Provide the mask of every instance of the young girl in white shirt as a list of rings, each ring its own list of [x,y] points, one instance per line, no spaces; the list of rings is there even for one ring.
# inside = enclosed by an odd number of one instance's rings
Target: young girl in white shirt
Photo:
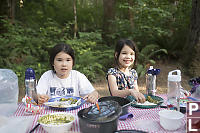
[[[49,70],[44,73],[39,80],[36,89],[37,89],[38,97],[38,104],[43,104],[43,103],[48,101],[49,98],[64,96],[74,96],[83,97],[83,99],[87,99],[88,102],[94,103],[97,101],[98,97],[98,93],[94,88],[90,82],[86,77],[85,75],[75,70],[71,70],[75,63],[75,60],[74,51],[69,45],[61,43],[53,47],[50,53],[50,64],[53,70]]]

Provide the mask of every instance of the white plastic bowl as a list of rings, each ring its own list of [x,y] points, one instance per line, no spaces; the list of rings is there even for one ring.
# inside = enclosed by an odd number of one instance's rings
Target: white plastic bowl
[[[160,120],[160,125],[166,130],[176,130],[180,128],[181,126],[182,124],[183,126],[183,120],[184,114],[181,113],[181,112],[173,110],[163,110],[159,112]]]
[[[76,119],[76,116],[70,113],[64,112],[55,112],[57,113],[52,113],[45,115],[41,117],[40,117],[38,121],[43,128],[43,129],[49,133],[65,133],[70,130],[72,125]],[[67,120],[68,118],[72,118],[72,119],[71,121],[67,123],[57,124],[45,124],[40,121],[40,120],[46,116],[48,115],[54,115],[54,116],[58,115],[67,116]]]

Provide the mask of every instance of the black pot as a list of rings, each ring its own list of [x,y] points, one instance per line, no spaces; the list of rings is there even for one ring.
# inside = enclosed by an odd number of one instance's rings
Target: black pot
[[[105,116],[101,118],[102,117],[95,119],[89,119],[92,117],[87,117],[87,115],[83,115],[88,111],[87,107],[86,109],[83,109],[78,112],[79,124],[81,133],[112,133],[117,130],[118,120],[119,117],[122,112],[122,108],[121,107],[118,103],[114,101],[109,101],[113,103],[114,103],[115,110],[114,111],[111,115]],[[98,102],[101,109],[101,103],[104,103],[102,102]],[[89,112],[88,114],[90,114]],[[105,111],[106,113],[106,110]]]
[[[98,99],[98,102],[106,101],[110,101],[110,100],[118,102],[118,103],[122,108],[122,114],[119,116],[122,116],[128,113],[128,109],[129,105],[128,105],[130,102],[128,99],[116,96],[109,96],[105,97],[102,97]]]

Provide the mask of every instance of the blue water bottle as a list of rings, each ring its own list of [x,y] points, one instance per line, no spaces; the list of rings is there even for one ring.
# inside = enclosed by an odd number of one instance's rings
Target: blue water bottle
[[[155,96],[156,92],[156,74],[157,76],[160,72],[160,69],[154,69],[153,66],[150,66],[150,67],[147,72],[146,75],[146,93],[147,95],[151,95]]]
[[[25,82],[26,96],[29,97],[33,98],[36,102],[37,100],[36,85],[36,81],[35,74],[34,70],[31,68],[27,68],[25,72]]]

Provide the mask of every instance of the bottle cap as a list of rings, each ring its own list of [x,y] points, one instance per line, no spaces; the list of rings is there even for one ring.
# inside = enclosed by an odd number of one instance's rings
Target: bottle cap
[[[147,72],[147,74],[158,75],[160,73],[160,69],[154,69],[153,66],[150,66],[150,67]]]
[[[31,68],[27,68],[25,72],[25,79],[35,79],[35,73],[33,69]]]
[[[170,71],[168,75],[168,81],[173,81],[180,82],[181,80],[181,71],[179,70],[172,70],[174,71]],[[173,75],[173,73],[176,73],[176,75]]]
[[[150,66],[149,70],[153,69],[153,66]]]

